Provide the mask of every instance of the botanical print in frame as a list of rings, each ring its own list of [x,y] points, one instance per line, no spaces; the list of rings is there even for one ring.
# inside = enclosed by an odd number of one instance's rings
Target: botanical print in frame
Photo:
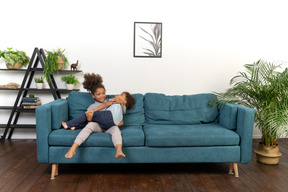
[[[161,58],[162,56],[162,23],[152,22],[134,22],[134,57],[144,57]]]

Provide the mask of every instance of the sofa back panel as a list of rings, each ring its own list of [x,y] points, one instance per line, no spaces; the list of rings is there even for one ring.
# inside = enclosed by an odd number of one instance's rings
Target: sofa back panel
[[[146,119],[147,123],[152,124],[173,124],[177,125],[194,124],[207,123],[215,121],[218,115],[218,111],[216,107],[212,107],[209,105],[210,101],[216,98],[216,96],[212,94],[198,94],[194,95],[172,96],[167,96],[163,94],[153,93],[147,93],[144,100],[145,108]]]
[[[69,111],[69,119],[72,119],[80,116],[85,113],[85,112],[89,106],[95,102],[95,100],[91,95],[90,93],[86,92],[80,92],[72,91],[67,98]],[[133,94],[134,97],[136,102],[134,106],[131,110],[127,110],[126,113],[123,118],[124,122],[124,125],[142,125],[145,123],[145,119],[143,101],[144,96],[141,94]],[[107,98],[112,98],[116,95],[107,95]]]

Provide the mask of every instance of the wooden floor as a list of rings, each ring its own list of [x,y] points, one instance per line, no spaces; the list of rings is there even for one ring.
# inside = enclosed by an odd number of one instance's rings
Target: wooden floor
[[[105,191],[109,192],[114,191],[169,191],[173,192],[206,191],[226,191],[231,192],[235,191],[244,192],[252,191],[257,192],[265,191],[274,192],[288,192],[288,139],[284,139],[279,142],[281,152],[283,153],[279,165],[270,166],[256,162],[254,152],[252,155],[252,161],[248,164],[239,164],[239,179],[227,174],[229,165],[225,163],[207,164],[198,163],[192,164],[136,164],[122,165],[85,164],[87,165],[73,164],[59,165],[59,171],[60,175],[56,177],[56,180],[50,180],[50,165],[46,164],[38,164],[36,156],[36,140],[14,140],[10,141],[6,140],[5,143],[0,143],[0,192],[7,192],[17,191],[22,192],[40,192],[49,191],[53,192],[64,191],[70,192],[75,191],[84,192],[93,191]],[[253,140],[253,149],[254,149],[259,140]]]

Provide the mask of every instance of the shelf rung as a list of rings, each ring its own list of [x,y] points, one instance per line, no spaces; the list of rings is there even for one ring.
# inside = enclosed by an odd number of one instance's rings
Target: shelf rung
[[[11,110],[14,108],[11,106],[0,106],[0,109]]]
[[[35,108],[25,109],[21,107],[17,107],[16,110],[16,112],[29,112],[27,113],[31,112],[35,112]],[[0,106],[0,109],[8,110],[12,110],[13,108],[13,106]]]
[[[13,128],[36,128],[36,125],[34,124],[15,124],[17,125],[12,124],[8,127]],[[0,128],[6,128],[7,124],[0,124]]]

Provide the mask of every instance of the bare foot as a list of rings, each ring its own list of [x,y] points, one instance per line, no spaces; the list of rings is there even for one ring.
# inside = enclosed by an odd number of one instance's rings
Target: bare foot
[[[75,130],[75,127],[72,127],[69,129],[74,130]]]
[[[126,155],[121,151],[123,150],[119,151],[121,150],[117,150],[116,153],[115,158],[118,159],[126,157]]]
[[[61,123],[64,128],[64,129],[68,129],[68,127],[66,123],[67,122],[62,121],[62,123]]]
[[[65,155],[65,158],[69,158],[69,159],[73,157],[75,155],[75,151],[71,148],[70,149]]]

